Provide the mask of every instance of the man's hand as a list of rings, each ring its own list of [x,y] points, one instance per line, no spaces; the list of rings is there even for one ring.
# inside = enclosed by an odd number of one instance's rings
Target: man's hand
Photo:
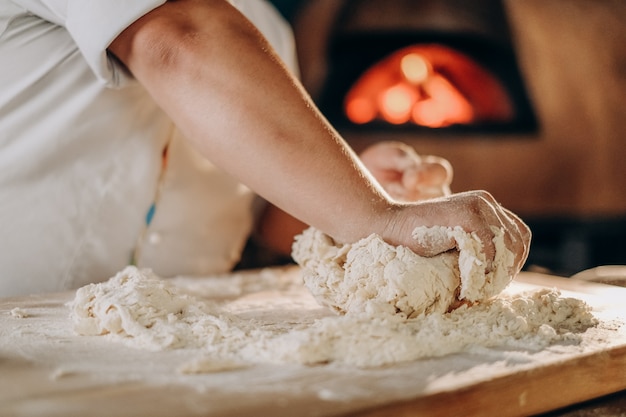
[[[384,141],[371,146],[364,150],[360,155],[360,159],[374,177],[391,197],[399,201],[415,201],[445,196],[450,194],[450,184],[452,180],[453,172],[451,164],[443,158],[435,156],[421,156],[409,145],[400,142]]]
[[[482,243],[487,259],[486,273],[491,270],[491,264],[497,254],[493,239],[495,235],[493,227],[504,230],[505,245],[515,256],[515,261],[511,268],[513,276],[520,271],[528,256],[531,238],[531,232],[527,225],[516,215],[499,204],[492,195],[485,191],[469,191],[440,198],[422,201],[418,203],[404,204],[388,216],[388,228],[382,236],[388,242],[395,245],[403,245],[408,247],[418,254],[424,256],[433,256],[455,248],[457,243],[452,239],[448,241],[428,242],[428,246],[424,246],[411,237],[411,233],[417,226],[437,226],[452,227],[459,226],[464,230],[470,233],[475,233]]]
[[[393,224],[394,233],[399,233],[398,225],[407,222],[416,226],[408,226],[406,231],[410,233],[417,225],[454,227],[459,225],[466,231],[475,233],[482,240],[488,261],[492,261],[496,255],[492,227],[504,229],[507,248],[516,255],[516,261],[512,268],[515,273],[519,272],[528,256],[531,234],[530,230],[515,214],[504,208],[486,191],[474,191],[450,195],[450,184],[452,180],[453,170],[449,162],[442,158],[434,156],[421,156],[409,145],[399,142],[379,142],[367,148],[360,155],[361,161],[389,195],[397,201],[406,202],[415,202],[428,199],[417,206],[407,205],[402,209],[397,211]],[[453,240],[445,242],[433,242],[427,247],[421,247],[406,233],[402,241],[395,241],[393,237],[386,240],[410,247],[417,253],[424,256],[432,256],[455,248],[456,244]],[[487,271],[492,267],[488,264]],[[408,215],[413,218],[404,218]]]

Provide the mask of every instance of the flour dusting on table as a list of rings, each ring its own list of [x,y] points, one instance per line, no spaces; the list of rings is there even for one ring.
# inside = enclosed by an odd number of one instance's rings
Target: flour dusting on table
[[[402,314],[372,315],[368,313],[337,315],[320,307],[318,317],[306,322],[297,320],[298,313],[293,311],[294,319],[285,319],[284,311],[275,316],[277,310],[267,305],[267,300],[240,299],[209,302],[190,295],[177,282],[161,279],[148,270],[128,267],[106,282],[89,285],[78,290],[75,299],[69,303],[75,332],[86,335],[105,335],[135,348],[152,350],[191,349],[202,354],[191,359],[179,371],[189,373],[218,372],[224,369],[235,369],[261,363],[291,363],[312,365],[323,363],[370,367],[491,347],[538,350],[556,342],[578,343],[584,330],[597,323],[589,307],[580,300],[562,297],[557,290],[542,290],[521,294],[503,294],[470,307],[464,306],[449,313],[420,314],[410,318]],[[302,286],[299,297],[307,295]]]

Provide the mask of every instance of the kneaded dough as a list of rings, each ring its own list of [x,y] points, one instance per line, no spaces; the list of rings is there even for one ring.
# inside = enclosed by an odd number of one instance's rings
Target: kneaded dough
[[[508,294],[503,290],[511,280],[512,254],[504,248],[502,232],[496,233],[495,244],[498,253],[492,272],[485,274],[485,260],[479,239],[458,229],[431,228],[415,230],[416,239],[454,238],[459,249],[431,258],[423,258],[402,247],[392,247],[374,235],[350,245],[339,245],[319,231],[310,228],[300,236],[294,246],[294,256],[302,264],[306,285],[319,302],[347,314],[336,315],[319,308],[307,311],[316,319],[300,321],[294,318],[290,309],[316,304],[296,274],[292,278],[292,286],[275,293],[281,281],[277,275],[266,289],[290,303],[271,305],[264,290],[262,307],[251,297],[255,291],[234,301],[213,302],[198,299],[148,270],[128,267],[106,282],[86,286],[77,290],[75,299],[68,304],[75,331],[83,335],[104,335],[136,348],[149,350],[188,349],[189,361],[178,368],[181,373],[221,372],[266,363],[324,364],[333,362],[361,367],[379,366],[490,347],[539,350],[555,342],[580,343],[582,332],[598,323],[588,306],[581,300],[563,298],[554,290],[543,289],[527,294]],[[226,291],[213,279],[200,293],[213,294],[243,294],[243,282],[232,278]],[[460,286],[459,297],[475,302],[446,313]],[[307,296],[302,299],[293,298],[299,294]]]
[[[130,265],[105,282],[96,284],[90,284],[77,290],[75,298],[68,305],[75,332],[84,335],[111,335],[119,337],[128,344],[150,350],[160,350],[168,348],[195,347],[203,347],[221,336],[222,330],[229,327],[234,317],[222,317],[217,307],[209,303],[201,302],[191,296],[184,294],[148,269],[139,269]],[[233,339],[237,339],[238,332],[232,330]]]
[[[583,331],[597,323],[589,307],[581,300],[563,298],[554,290],[542,289],[526,294],[502,294],[484,302],[461,307],[447,314],[424,314],[411,319],[402,314],[371,316],[360,314],[337,315],[325,313],[326,309],[309,309],[316,301],[311,299],[298,274],[290,275],[290,285],[277,292],[282,279],[276,270],[265,287],[259,274],[248,284],[261,285],[247,295],[232,301],[212,302],[194,297],[169,280],[161,279],[149,270],[127,267],[108,281],[89,285],[78,290],[73,301],[68,303],[74,330],[79,334],[113,339],[135,348],[154,351],[185,348],[189,361],[178,368],[181,373],[219,372],[264,363],[322,364],[334,362],[362,367],[378,366],[490,347],[539,350],[555,342],[580,343]],[[210,294],[243,294],[245,282],[230,277],[226,291],[219,279],[206,281],[192,292]],[[287,303],[271,304],[267,290]],[[264,295],[260,305],[253,295],[258,291]],[[304,306],[303,321],[294,310]]]
[[[292,256],[303,269],[303,277],[306,286],[320,303],[342,313],[375,316],[401,314],[411,318],[424,314],[445,313],[458,300],[474,303],[486,300],[500,293],[512,280],[513,253],[505,247],[503,230],[493,227],[496,254],[491,271],[486,273],[486,259],[482,249],[482,244],[476,235],[468,233],[460,228],[430,227],[421,227],[414,230],[413,237],[424,242],[453,238],[457,244],[457,250],[449,251],[433,257],[421,257],[406,247],[389,245],[375,234],[352,244],[337,244],[331,237],[313,228],[306,229],[294,242]]]

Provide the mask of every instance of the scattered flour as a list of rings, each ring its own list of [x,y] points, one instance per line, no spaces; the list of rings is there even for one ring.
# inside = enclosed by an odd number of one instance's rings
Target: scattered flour
[[[424,315],[411,319],[404,319],[400,316],[390,316],[378,318],[350,315],[322,318],[309,328],[288,333],[269,340],[268,347],[262,351],[274,353],[284,361],[309,364],[332,362],[346,363],[362,367],[368,367],[415,360],[426,357],[436,357],[476,349],[498,347],[538,351],[557,341],[576,343],[581,339],[579,333],[598,323],[581,301],[571,298],[561,298],[557,291],[541,290],[531,293],[506,296],[470,307],[464,306],[450,313]]]
[[[15,307],[17,308],[13,308],[10,312],[10,315],[15,318],[26,318],[30,316],[28,312],[18,307]]]
[[[371,367],[492,347],[515,349],[540,350],[555,342],[578,343],[584,330],[597,323],[588,306],[580,300],[561,297],[556,290],[543,290],[522,294],[502,294],[471,306],[463,306],[449,313],[372,315],[367,312],[341,315],[325,314],[309,323],[294,323],[284,319],[284,315],[270,316],[271,308],[264,312],[264,322],[228,310],[229,301],[209,303],[186,294],[181,287],[154,275],[151,271],[128,267],[106,282],[89,285],[78,290],[73,301],[69,303],[74,330],[81,335],[103,335],[138,349],[156,350],[173,349],[188,349],[193,352],[188,363],[179,368],[180,373],[218,372],[248,367],[260,363],[293,363],[310,365],[326,363],[364,367]]]
[[[152,350],[172,348],[216,346],[226,334],[230,345],[244,338],[237,323],[237,317],[221,315],[218,307],[206,302],[200,302],[193,297],[182,293],[148,269],[140,270],[134,267],[128,267],[107,281],[99,284],[90,284],[77,290],[75,299],[69,303],[75,332],[82,335],[100,335],[111,334],[132,346]]]

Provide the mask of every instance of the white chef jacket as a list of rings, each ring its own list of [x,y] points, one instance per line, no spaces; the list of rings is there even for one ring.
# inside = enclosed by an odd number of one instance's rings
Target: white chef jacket
[[[107,279],[135,259],[139,266],[151,268],[162,276],[207,274],[228,271],[236,263],[252,226],[251,191],[215,167],[190,148],[167,116],[161,111],[144,90],[105,50],[111,41],[133,21],[162,4],[165,0],[0,0],[0,201],[0,296],[64,290]],[[293,37],[288,26],[273,8],[261,0],[231,1],[260,29],[289,67],[296,71]],[[167,145],[167,168],[163,169],[163,150]]]

